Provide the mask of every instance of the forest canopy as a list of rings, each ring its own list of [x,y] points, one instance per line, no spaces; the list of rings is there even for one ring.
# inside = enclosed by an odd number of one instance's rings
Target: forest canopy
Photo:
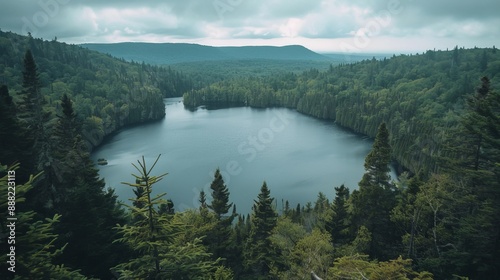
[[[500,279],[500,102],[499,81],[500,55],[496,48],[443,51],[435,51],[330,67],[327,71],[312,70],[299,74],[290,73],[266,77],[239,78],[221,81],[200,89],[193,89],[188,78],[170,69],[124,61],[74,46],[1,32],[0,41],[0,207],[0,227],[10,232],[0,236],[2,247],[7,252],[0,255],[2,279],[402,279]],[[270,184],[262,181],[250,215],[240,214],[231,199],[231,191],[238,187],[227,184],[220,171],[216,170],[208,193],[201,191],[199,196],[200,208],[177,212],[167,193],[152,197],[153,190],[168,174],[168,170],[155,170],[159,155],[154,162],[146,162],[144,157],[132,163],[136,170],[133,175],[123,174],[124,184],[132,189],[135,196],[130,206],[121,203],[112,189],[107,189],[90,156],[88,142],[97,146],[102,137],[126,125],[161,119],[165,114],[163,97],[183,94],[186,107],[223,106],[288,107],[319,118],[328,119],[375,138],[372,149],[365,159],[364,172],[355,191],[345,186],[334,186],[331,194],[319,193],[316,201],[293,205],[286,201],[279,209]],[[394,159],[411,172],[402,172],[398,182],[391,181],[388,166]]]

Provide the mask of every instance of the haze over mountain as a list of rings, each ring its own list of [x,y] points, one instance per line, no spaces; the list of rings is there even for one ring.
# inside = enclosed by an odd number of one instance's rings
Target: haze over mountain
[[[112,55],[119,58],[153,64],[172,64],[189,62],[208,61],[237,60],[254,60],[258,59],[275,60],[312,61],[331,61],[332,58],[316,53],[300,45],[292,45],[280,47],[272,46],[255,46],[233,47],[220,47],[206,46],[197,44],[175,43],[137,43],[127,42],[125,43],[101,44],[82,44],[83,47]]]

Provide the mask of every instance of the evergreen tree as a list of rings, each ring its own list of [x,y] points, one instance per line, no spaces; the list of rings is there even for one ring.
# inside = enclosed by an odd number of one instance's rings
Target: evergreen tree
[[[214,175],[214,179],[210,187],[212,191],[212,202],[206,206],[214,212],[217,219],[217,222],[205,240],[209,247],[215,258],[222,258],[226,260],[232,259],[230,247],[235,247],[231,244],[233,240],[231,239],[232,233],[232,223],[236,214],[234,213],[228,216],[229,209],[233,206],[233,203],[229,203],[229,193],[219,169],[217,169]]]
[[[452,263],[459,263],[458,267],[463,270],[461,274],[476,278],[500,277],[500,271],[495,263],[500,257],[500,246],[498,242],[500,238],[500,171],[500,104],[500,94],[491,89],[490,80],[486,77],[482,77],[480,86],[472,96],[468,97],[466,111],[462,117],[460,125],[448,139],[450,143],[447,147],[445,156],[441,158],[441,165],[443,170],[450,173],[458,184],[464,184],[468,187],[462,194],[462,199],[455,201],[454,205],[469,199],[466,207],[468,213],[460,217],[461,224],[455,230],[459,232],[456,243],[463,245],[456,249],[465,253],[452,258]],[[474,265],[463,265],[466,263],[474,263]]]
[[[26,130],[20,123],[17,118],[17,109],[12,97],[11,97],[7,86],[3,85],[0,88],[0,162],[9,164],[13,164],[16,162],[26,163],[27,166],[32,157],[31,150],[33,143],[26,138]],[[21,180],[28,180],[30,174],[28,168],[20,167],[17,172],[17,177]]]
[[[200,214],[204,220],[208,220],[209,212],[207,203],[206,199],[206,195],[204,191],[205,190],[201,190],[199,200],[200,204],[199,208]]]
[[[145,195],[145,191],[144,187],[140,186],[137,187],[133,189],[133,193],[135,194],[135,198],[133,202],[133,206],[138,208],[140,209],[144,207],[144,204],[143,199],[140,199]],[[140,184],[140,180],[136,180],[136,184]],[[140,218],[139,216],[138,218]]]
[[[50,162],[48,134],[45,127],[45,123],[48,119],[49,115],[43,111],[43,106],[45,102],[41,92],[41,83],[39,77],[38,69],[33,56],[30,50],[27,50],[24,57],[23,64],[24,68],[22,72],[23,76],[22,91],[22,98],[23,100],[19,107],[19,111],[18,116],[22,122],[28,129],[29,133],[25,136],[31,141],[33,141],[33,145],[32,149],[35,156],[33,162],[25,163],[23,164],[29,164],[33,171],[43,171]]]
[[[217,169],[214,175],[214,179],[212,182],[210,187],[212,191],[212,200],[208,207],[216,214],[219,219],[223,216],[228,213],[229,209],[231,208],[233,204],[229,202],[229,192],[225,184],[219,169]]]
[[[57,260],[69,266],[81,268],[83,274],[90,277],[105,278],[111,278],[110,268],[125,260],[130,251],[124,244],[112,242],[119,236],[117,231],[114,227],[125,222],[126,218],[123,210],[118,203],[117,197],[112,189],[105,190],[103,180],[98,178],[97,171],[95,176],[79,178],[75,183],[74,187],[69,194],[68,201],[57,206],[65,215],[61,218],[61,222],[56,225],[56,230],[61,236],[61,242],[69,243],[66,249]],[[87,165],[84,169],[94,169],[94,167]]]
[[[142,162],[138,161],[139,167],[134,164],[132,165],[139,171],[140,175],[133,175],[136,180],[136,184],[127,183],[123,183],[135,188],[142,188],[145,194],[135,199],[137,205],[143,205],[143,208],[129,208],[132,212],[133,217],[140,217],[133,226],[122,225],[117,228],[124,235],[118,241],[127,243],[134,250],[141,252],[141,256],[126,263],[119,264],[116,268],[122,275],[126,275],[144,279],[155,279],[161,275],[160,262],[160,239],[164,238],[164,242],[172,242],[174,236],[179,230],[178,226],[173,226],[167,221],[167,217],[163,215],[158,215],[155,206],[161,203],[161,198],[164,194],[159,195],[153,199],[151,198],[152,186],[163,179],[168,173],[157,176],[149,176],[149,175],[159,159],[158,157],[151,168],[148,170],[143,156]]]
[[[419,228],[419,223],[421,223],[422,209],[422,205],[417,205],[416,200],[418,194],[423,183],[420,179],[422,175],[421,174],[415,176],[408,180],[406,175],[401,175],[397,184],[401,194],[397,198],[397,203],[391,212],[391,219],[396,225],[402,237],[406,255],[408,258],[417,259],[415,246],[416,244],[416,240]]]
[[[9,271],[3,266],[0,272],[0,278],[5,279],[87,279],[81,274],[77,270],[73,270],[63,265],[58,264],[54,259],[65,250],[66,245],[57,246],[58,234],[54,232],[54,227],[59,221],[62,216],[57,214],[52,217],[41,220],[37,220],[37,213],[29,210],[27,211],[20,210],[20,206],[25,203],[25,195],[31,189],[34,182],[40,174],[36,176],[31,176],[27,183],[21,184],[17,179],[18,164],[12,166],[8,169],[0,164],[0,194],[2,199],[0,201],[0,208],[5,210],[0,215],[0,226],[9,230],[7,218],[16,218],[15,223],[15,243],[7,242],[7,235],[2,235],[0,238],[4,252],[10,252],[10,247],[14,246],[15,261],[9,264],[10,258],[7,254],[2,254],[0,258],[3,264],[6,264],[14,270]],[[15,192],[15,200],[9,199],[13,196],[8,196],[12,182],[19,182],[14,184]],[[6,211],[12,207],[13,210]],[[15,201],[14,205],[11,203]]]
[[[353,227],[351,232],[356,232],[360,226],[365,226],[372,235],[371,243],[369,253],[371,257],[384,259],[392,256],[394,253],[389,243],[396,238],[392,222],[390,220],[390,212],[395,204],[395,196],[389,173],[390,170],[389,165],[391,158],[391,149],[389,143],[389,134],[384,122],[379,127],[372,149],[365,159],[365,173],[359,184],[359,190],[354,190],[351,197],[352,211],[352,221]]]
[[[386,189],[392,187],[389,174],[390,170],[389,165],[391,161],[391,149],[389,139],[389,133],[385,123],[382,123],[379,127],[372,149],[365,159],[364,168],[365,166],[365,172],[360,183],[359,182],[360,189],[363,187],[378,186]]]
[[[251,218],[251,230],[249,238],[247,242],[245,253],[245,265],[247,269],[253,273],[253,275],[259,279],[268,276],[272,266],[276,261],[276,254],[273,248],[270,238],[273,230],[277,223],[277,214],[273,208],[273,200],[275,199],[270,197],[270,192],[265,181],[262,186],[257,200],[255,201]]]
[[[348,209],[349,189],[342,184],[340,187],[335,187],[336,196],[331,206],[331,214],[326,223],[326,230],[330,233],[333,244],[338,244],[338,245],[347,243],[349,235],[349,218]]]
[[[146,194],[140,197],[142,208],[129,206],[133,216],[141,216],[141,219],[135,219],[132,225],[123,224],[117,227],[123,236],[115,241],[128,244],[135,252],[136,256],[131,259],[116,266],[114,270],[120,275],[119,279],[210,279],[218,270],[218,261],[212,261],[210,255],[201,243],[201,239],[187,240],[183,239],[189,229],[180,223],[173,221],[172,215],[158,213],[158,205],[167,202],[161,198],[166,194],[159,194],[155,197],[151,198],[152,187],[163,179],[167,173],[157,176],[150,175],[158,160],[159,156],[149,170],[143,157],[134,167],[139,171],[139,175],[133,175],[137,183],[123,183],[134,188],[144,188]],[[224,268],[224,275],[230,274]]]
[[[80,136],[81,124],[74,111],[72,102],[67,95],[63,95],[61,101],[61,113],[58,117],[53,129],[52,139],[53,145],[53,159],[48,170],[49,174],[41,184],[50,185],[49,201],[44,201],[44,214],[49,216],[58,213],[65,213],[55,228],[61,236],[58,242],[62,244],[68,243],[65,251],[56,259],[68,266],[81,268],[83,274],[94,277],[105,278],[111,277],[109,269],[119,263],[128,251],[123,244],[113,243],[118,231],[113,229],[117,224],[125,222],[125,216],[112,189],[106,190],[104,180],[99,178],[98,172]]]

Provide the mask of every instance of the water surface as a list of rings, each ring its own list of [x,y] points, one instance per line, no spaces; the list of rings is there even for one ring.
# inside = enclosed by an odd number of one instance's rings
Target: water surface
[[[214,171],[219,167],[230,192],[230,201],[235,203],[239,213],[249,213],[264,180],[268,185],[272,196],[276,198],[278,211],[282,209],[282,201],[288,200],[293,208],[298,203],[314,202],[319,192],[324,192],[331,201],[334,197],[334,187],[344,184],[351,189],[357,188],[357,184],[362,176],[364,159],[371,147],[371,140],[341,128],[331,122],[316,119],[285,108],[256,109],[245,107],[211,110],[200,108],[194,112],[185,109],[180,98],[165,99],[166,109],[165,120],[125,129],[109,139],[92,154],[93,159],[106,158],[109,165],[99,167],[101,177],[105,178],[107,185],[114,188],[123,202],[134,196],[131,187],[119,183],[124,181],[133,182],[134,178],[129,174],[137,172],[131,164],[143,156],[150,165],[158,155],[162,155],[152,174],[170,173],[162,181],[155,186],[155,193],[166,192],[168,198],[172,199],[177,211],[199,206],[199,193],[203,188],[208,195]]]

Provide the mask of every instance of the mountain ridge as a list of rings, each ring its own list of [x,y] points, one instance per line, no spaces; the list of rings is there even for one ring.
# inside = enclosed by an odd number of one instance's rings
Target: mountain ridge
[[[193,62],[230,60],[261,59],[280,60],[327,61],[332,60],[328,57],[317,53],[300,45],[272,46],[229,46],[221,47],[209,46],[191,43],[155,43],[133,42],[123,42],[121,43],[93,43],[79,44],[84,48],[110,54],[110,55],[130,61],[142,62],[160,65],[170,65],[178,63]]]

